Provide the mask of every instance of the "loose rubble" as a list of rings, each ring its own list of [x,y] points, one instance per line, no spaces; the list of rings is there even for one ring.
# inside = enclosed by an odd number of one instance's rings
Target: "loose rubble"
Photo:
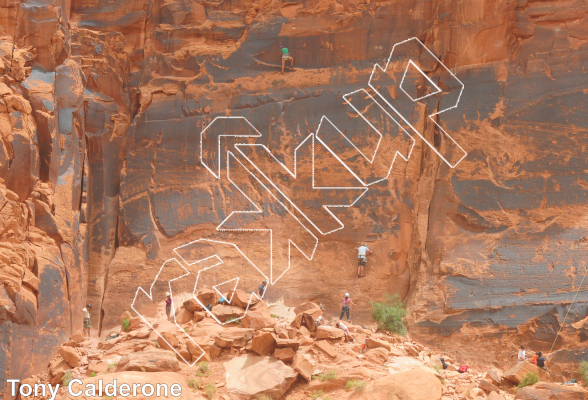
[[[316,304],[306,303],[294,309],[299,312],[294,319],[266,317],[267,304],[262,300],[255,305],[258,312],[249,317],[248,329],[239,320],[221,326],[206,314],[201,318],[185,318],[200,312],[194,302],[188,300],[176,312],[177,325],[162,318],[151,322],[157,332],[126,311],[121,317],[134,319],[125,332],[124,324],[105,339],[83,340],[81,334],[75,334],[60,348],[59,353],[50,363],[46,373],[30,378],[42,382],[61,383],[65,375],[88,382],[99,377],[136,382],[180,381],[183,387],[182,398],[205,398],[214,389],[214,398],[225,400],[238,399],[256,399],[263,395],[273,399],[299,400],[312,398],[380,400],[445,400],[588,399],[588,391],[576,385],[564,386],[547,382],[550,374],[529,363],[520,363],[505,371],[469,369],[465,374],[457,372],[459,364],[451,355],[439,353],[407,337],[382,332],[371,326],[347,325],[357,341],[346,343],[340,329],[331,326],[315,326],[312,322],[318,314]],[[537,372],[543,380],[533,386],[514,390],[527,372]],[[238,298],[246,298],[240,294],[235,296],[234,309],[248,306]],[[448,366],[444,371],[439,358],[444,359]],[[360,351],[365,339],[367,352]]]

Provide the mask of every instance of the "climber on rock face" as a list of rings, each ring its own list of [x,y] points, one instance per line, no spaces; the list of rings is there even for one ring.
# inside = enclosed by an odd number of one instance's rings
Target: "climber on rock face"
[[[88,309],[92,308],[90,304],[87,304],[86,308],[83,308],[83,335],[85,339],[87,333],[87,338],[91,338],[90,332],[91,324],[90,314],[88,310]]]
[[[358,277],[365,277],[364,272],[364,267],[367,261],[367,254],[371,254],[371,252],[367,246],[366,244],[362,244],[358,249],[357,247],[358,255]]]
[[[292,58],[289,54],[288,48],[281,46],[280,47],[281,54],[282,60],[282,73],[283,75],[286,61],[290,60],[290,64],[291,64],[290,68],[293,68],[293,56]]]

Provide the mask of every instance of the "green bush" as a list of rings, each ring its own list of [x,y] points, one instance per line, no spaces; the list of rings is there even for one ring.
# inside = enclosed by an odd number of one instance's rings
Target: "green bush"
[[[536,373],[532,372],[528,372],[523,378],[518,385],[518,388],[521,388],[532,385],[540,381],[539,375]]]
[[[579,366],[579,371],[580,379],[583,380],[583,385],[587,387],[588,387],[588,361],[582,361]]]
[[[201,384],[202,383],[198,380],[193,378],[189,380],[188,385],[192,390],[195,390],[200,388]]]
[[[328,371],[315,376],[313,376],[313,378],[318,379],[322,381],[325,381],[338,378],[337,377],[337,372],[334,370],[330,370]]]
[[[196,376],[202,376],[200,377],[209,376],[210,374],[210,372],[208,362],[204,361],[197,363],[198,370],[197,368],[196,373],[195,371]]]
[[[312,400],[315,400],[324,395],[324,392],[321,390],[316,390],[318,391],[314,391],[311,395]]]
[[[407,330],[403,320],[406,316],[406,306],[400,299],[397,293],[392,296],[387,293],[385,301],[381,302],[371,302],[372,308],[371,313],[373,318],[378,324],[379,329],[387,330],[391,333],[397,333],[401,335],[405,335]]]
[[[69,385],[70,381],[73,379],[72,376],[72,372],[73,371],[69,370],[61,377],[62,384],[64,387]]]
[[[96,375],[96,373],[95,372],[91,372],[90,375],[90,377],[95,377]]]
[[[365,381],[353,379],[352,380],[348,380],[345,387],[347,390],[352,389],[359,391],[363,390],[366,386],[367,384]]]
[[[122,326],[124,331],[128,331],[130,327],[131,323],[131,319],[129,318],[124,318],[122,322]]]
[[[207,383],[204,387],[204,391],[209,400],[213,398],[217,390],[213,383]]]

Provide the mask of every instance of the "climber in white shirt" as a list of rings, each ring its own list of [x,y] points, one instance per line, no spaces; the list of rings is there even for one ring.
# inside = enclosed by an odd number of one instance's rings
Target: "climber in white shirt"
[[[366,276],[362,273],[364,272],[364,267],[367,261],[367,253],[371,254],[371,252],[367,246],[366,244],[362,244],[361,246],[357,248],[358,254],[358,271],[357,273],[360,278]]]

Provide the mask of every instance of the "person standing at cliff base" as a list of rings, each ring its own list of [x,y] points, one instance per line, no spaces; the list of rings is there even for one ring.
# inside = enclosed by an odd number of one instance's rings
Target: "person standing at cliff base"
[[[367,246],[366,244],[362,244],[358,249],[357,247],[358,255],[358,277],[365,277],[364,272],[364,266],[366,265],[367,259],[367,254],[371,252]]]
[[[170,292],[166,292],[165,309],[167,319],[171,321],[171,309],[172,301]]]
[[[546,363],[546,359],[541,351],[540,350],[537,354],[538,358],[536,360],[536,365],[541,368],[544,369],[546,369],[545,365]]]
[[[520,346],[520,349],[518,353],[518,362],[521,363],[525,361],[526,361],[526,355],[525,348],[524,346]]]
[[[290,68],[293,68],[293,56],[292,58],[289,54],[288,48],[281,46],[280,47],[281,54],[282,60],[282,74],[284,73],[285,63],[289,60],[291,65]]]
[[[346,293],[344,298],[342,302],[342,312],[341,310],[340,320],[342,320],[345,313],[347,314],[347,322],[350,322],[350,305],[355,305],[349,297],[349,293]]]
[[[263,298],[265,292],[267,288],[268,280],[264,280],[259,286],[258,288],[258,292],[260,297]]]
[[[83,337],[85,338],[87,332],[87,338],[91,338],[90,332],[91,324],[90,314],[88,309],[90,309],[92,305],[88,304],[87,304],[86,308],[83,308]]]

